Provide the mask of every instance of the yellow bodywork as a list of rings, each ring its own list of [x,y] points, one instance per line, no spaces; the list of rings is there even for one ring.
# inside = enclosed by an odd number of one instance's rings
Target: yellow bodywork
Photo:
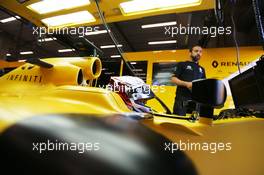
[[[84,80],[92,80],[98,78],[101,72],[101,63],[99,59],[95,57],[75,58],[56,58],[42,59],[47,63],[53,64],[53,68],[45,68],[28,63],[21,66],[5,75],[0,78],[1,87],[0,88],[0,102],[1,106],[0,113],[0,130],[2,131],[11,124],[26,117],[30,117],[43,114],[72,113],[97,114],[107,114],[116,113],[131,112],[126,106],[120,97],[116,94],[110,91],[104,89],[77,85],[78,71],[83,71]],[[96,70],[95,74],[92,73],[93,64],[96,64]]]
[[[17,83],[10,83],[7,85],[2,85],[0,92],[0,102],[1,106],[0,113],[0,130],[2,131],[10,125],[16,122],[25,118],[45,114],[58,114],[67,113],[90,114],[109,114],[118,113],[131,112],[125,105],[121,98],[116,94],[112,92],[102,89],[90,87],[74,86],[46,86],[30,85],[22,83],[18,85]]]
[[[247,175],[251,174],[260,175],[264,173],[264,168],[262,165],[264,152],[263,148],[264,144],[263,136],[264,124],[264,120],[249,116],[245,118],[225,119],[215,121],[205,118],[200,118],[200,121],[192,122],[182,120],[160,117],[156,117],[152,120],[141,121],[148,127],[170,139],[174,143],[178,143],[201,144],[205,143],[212,146],[211,150],[198,150],[190,149],[182,150],[192,159],[198,170],[199,174],[204,175],[221,175],[226,174],[230,175],[234,174]],[[226,144],[230,143],[231,150],[224,150],[214,149],[214,144],[220,145],[221,143]]]
[[[81,70],[84,80],[91,80],[96,79],[100,76],[102,67],[101,61],[96,57],[86,57],[82,58],[78,57],[68,57],[66,58],[56,58],[42,59],[46,62],[54,66],[53,68],[48,68],[42,67],[28,63],[21,66],[9,73],[5,75],[1,78],[2,82],[10,83],[10,81],[15,82],[25,82],[31,84],[48,85],[46,84],[61,85],[78,85],[78,77]]]
[[[23,62],[10,62],[2,60],[0,60],[0,69],[7,68],[15,68],[24,64]]]
[[[1,87],[0,88],[0,132],[3,132],[18,121],[31,117],[36,117],[47,114],[98,114],[98,117],[103,117],[109,114],[124,114],[131,113],[119,95],[106,89],[77,85],[76,82],[76,70],[81,70],[84,72],[91,68],[96,59],[91,56],[86,58],[56,58],[44,59],[42,60],[53,65],[50,69],[27,63],[21,66],[0,78]],[[176,115],[168,115],[163,117],[155,116],[150,119],[143,119],[139,121],[146,126],[170,139],[174,143],[184,142],[185,143],[221,143],[225,144],[230,143],[231,150],[219,151],[212,153],[212,151],[194,150],[184,150],[192,160],[196,166],[200,174],[204,175],[219,174],[238,174],[242,175],[251,174],[262,174],[264,170],[262,165],[264,152],[263,148],[264,144],[263,138],[264,120],[259,118],[251,117],[231,119],[225,119],[214,121],[211,119],[201,117],[198,121],[193,122],[187,120],[175,119]],[[23,75],[42,76],[42,83],[38,79],[35,81],[23,81]],[[12,74],[14,79],[9,79]],[[97,72],[99,75],[101,70]]]

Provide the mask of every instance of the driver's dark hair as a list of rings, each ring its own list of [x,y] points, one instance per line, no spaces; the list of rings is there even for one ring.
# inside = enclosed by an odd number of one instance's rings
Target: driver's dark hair
[[[192,45],[189,49],[189,52],[193,52],[192,51],[195,46],[196,48],[197,46],[202,48],[202,46],[198,45],[197,43],[196,45]]]

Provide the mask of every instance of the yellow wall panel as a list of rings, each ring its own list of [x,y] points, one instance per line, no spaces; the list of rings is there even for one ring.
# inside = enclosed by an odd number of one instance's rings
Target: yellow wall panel
[[[236,63],[236,48],[210,48],[208,49],[203,49],[203,55],[200,61],[200,65],[204,67],[206,71],[207,78],[214,78],[222,80],[228,77],[232,74],[238,71]],[[147,80],[147,84],[152,84],[153,63],[162,62],[177,62],[189,60],[189,50],[185,50],[167,51],[142,52],[126,53],[125,56],[129,61],[148,61]],[[243,47],[239,48],[240,52],[240,56],[241,68],[245,66],[258,59],[262,55],[264,54],[263,48],[260,46],[253,47]],[[167,86],[163,88],[166,88],[165,92],[156,92],[156,95],[162,99],[168,106],[172,111],[173,107],[176,87]],[[230,108],[234,108],[232,97],[228,95],[225,105],[222,109],[215,110],[215,113],[219,113],[223,109]],[[164,111],[160,105],[152,100],[148,102],[148,105],[159,111]]]

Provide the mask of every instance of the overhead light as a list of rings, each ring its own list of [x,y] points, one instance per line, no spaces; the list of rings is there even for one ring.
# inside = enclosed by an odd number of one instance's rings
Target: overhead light
[[[175,25],[178,23],[175,21],[171,22],[167,22],[161,23],[150,24],[140,26],[143,28],[152,28],[157,27],[168,26]]]
[[[174,9],[179,8],[187,7],[199,5],[201,4],[201,0],[149,0],[148,2],[141,0],[131,0],[133,1],[124,2],[120,4],[121,10],[124,15],[134,15],[139,14],[152,12],[166,10]]]
[[[133,69],[133,71],[140,72],[144,71],[142,70],[144,69]],[[140,76],[141,75],[145,75],[145,73],[138,73],[136,74]]]
[[[69,14],[56,16],[48,18],[47,18],[40,20],[48,26],[51,27],[56,27],[64,25],[72,25],[86,23],[92,22],[96,21],[92,14],[87,11],[82,11],[78,12],[72,13]]]
[[[29,55],[34,53],[31,51],[23,51],[25,52],[20,52],[21,55]]]
[[[6,56],[11,56],[11,54],[7,53]]]
[[[122,56],[120,55],[112,55],[111,58],[120,58]]]
[[[153,51],[153,53],[161,53],[163,51]]]
[[[107,33],[107,30],[100,30],[100,31],[86,32],[85,35],[94,35]]]
[[[136,62],[130,62],[130,64],[134,65],[138,63]]]
[[[26,62],[28,60],[18,60],[18,62]]]
[[[153,45],[166,44],[170,44],[177,43],[177,41],[175,40],[170,40],[166,41],[158,41],[148,42],[149,45]]]
[[[115,45],[103,45],[105,46],[100,46],[101,49],[114,48],[115,48]],[[117,45],[117,47],[122,47],[124,45]]]
[[[52,37],[54,38],[50,38],[38,39],[38,42],[46,42],[56,40],[58,39],[56,38]]]
[[[26,7],[40,14],[44,14],[48,13],[62,10],[67,9],[69,9],[86,5],[89,5],[90,3],[90,1],[88,0],[42,0],[42,1],[35,3],[32,4]]]
[[[20,18],[19,16],[14,16],[16,17],[11,17],[4,19],[0,20],[1,23],[5,23],[17,20],[17,19],[21,19]]]
[[[74,49],[62,49],[57,51],[60,53],[68,52],[72,52],[76,50]]]

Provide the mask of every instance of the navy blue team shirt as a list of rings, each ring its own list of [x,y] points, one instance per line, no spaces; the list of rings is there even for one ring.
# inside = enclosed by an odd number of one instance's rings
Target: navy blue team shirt
[[[194,62],[190,61],[185,61],[187,62],[180,62],[176,65],[175,69],[174,74],[173,76],[183,81],[192,82],[193,80],[202,79],[206,78],[205,69],[198,64]],[[178,86],[177,89],[176,93],[175,102],[174,108],[181,108],[182,106],[183,105],[179,105],[184,101],[191,100],[191,92],[188,88],[180,86]],[[175,112],[175,109],[174,110]]]

